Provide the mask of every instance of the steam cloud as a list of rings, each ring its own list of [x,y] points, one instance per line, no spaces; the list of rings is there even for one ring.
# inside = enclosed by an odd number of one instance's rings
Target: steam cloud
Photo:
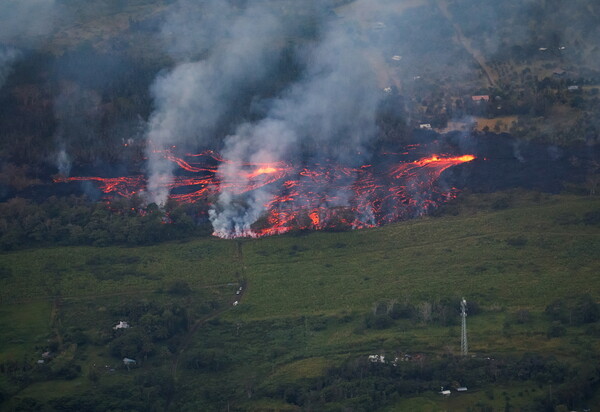
[[[309,7],[316,33],[309,42],[302,43],[291,50],[301,73],[273,95],[263,96],[258,92],[279,61],[285,48],[281,43],[293,37],[284,9],[294,6],[294,2],[278,1],[245,2],[180,0],[168,18],[162,30],[164,43],[177,65],[157,78],[152,88],[156,108],[148,123],[148,200],[163,205],[169,195],[167,183],[172,179],[174,164],[164,157],[164,150],[206,147],[219,148],[224,159],[218,172],[222,182],[233,181],[257,188],[241,194],[223,184],[217,201],[209,214],[215,233],[222,237],[252,235],[252,224],[264,214],[266,205],[274,196],[269,185],[261,185],[269,176],[252,174],[250,164],[276,164],[282,161],[299,168],[303,162],[327,159],[353,167],[365,161],[377,131],[376,117],[385,95],[383,88],[399,86],[400,81],[387,60],[394,56],[397,61],[404,56],[402,68],[417,78],[429,59],[436,59],[435,67],[442,73],[464,70],[464,76],[472,75],[471,58],[461,45],[452,44],[455,30],[440,8],[435,8],[437,19],[429,19],[420,7],[405,13],[398,2],[390,0],[356,0],[343,7],[333,8],[331,2],[312,2]],[[350,199],[351,176],[345,189],[322,187],[325,206],[344,206]],[[232,119],[231,113],[237,113],[239,102],[251,94],[254,106],[261,112],[244,111],[245,119]],[[448,45],[439,45],[430,52],[432,40],[427,24],[433,21],[444,22],[434,35],[448,40]],[[498,49],[507,47],[490,34],[488,48],[492,54]],[[531,35],[524,30],[512,32],[512,42],[517,44]],[[460,11],[467,8],[464,4],[451,9],[455,19],[461,19]],[[486,7],[486,16],[493,16],[500,12],[494,7]],[[410,64],[424,53],[420,68]]]
[[[69,156],[64,148],[61,148],[56,156],[56,162],[59,173],[64,176],[69,176],[72,164]]]
[[[153,86],[152,91],[157,109],[151,116],[147,133],[149,165],[149,177],[148,188],[151,201],[163,205],[169,195],[165,185],[172,177],[173,165],[162,157],[160,152],[173,146],[186,145],[200,146],[210,143],[223,118],[234,102],[256,83],[265,78],[279,55],[273,43],[285,35],[285,27],[266,3],[250,5],[241,12],[225,1],[210,1],[199,5],[191,1],[181,1],[175,14],[168,20],[163,33],[176,33],[170,45],[173,56],[182,60],[175,68],[159,77]],[[206,54],[204,58],[197,60],[199,54]]]
[[[377,63],[376,58],[368,52],[367,44],[355,21],[336,21],[327,22],[320,41],[304,53],[307,69],[302,79],[288,88],[278,99],[274,100],[265,118],[254,124],[243,124],[234,135],[227,137],[223,154],[226,161],[220,170],[223,180],[234,180],[248,176],[241,165],[248,163],[273,163],[292,158],[301,151],[301,145],[315,148],[312,154],[346,163],[354,163],[360,161],[366,145],[375,133],[375,113],[383,92],[377,87],[375,67]],[[264,206],[273,196],[267,185],[246,193],[242,198],[227,190],[222,191],[217,204],[209,214],[216,235],[223,237],[252,235],[251,226],[265,210]],[[329,198],[341,200],[350,198],[347,193],[337,193]],[[337,188],[320,188],[320,190],[344,190]]]
[[[6,48],[4,49],[0,49],[0,88],[2,87],[6,79],[10,73],[12,64],[17,60],[20,55],[19,51],[13,48]]]
[[[5,0],[0,3],[0,88],[4,83],[6,78],[10,73],[12,65],[21,55],[18,48],[25,47],[31,47],[43,40],[43,36],[49,33],[53,26],[54,21],[58,14],[58,9],[55,0]]]
[[[53,100],[54,115],[57,122],[57,127],[54,135],[54,139],[57,149],[53,160],[60,174],[68,177],[72,164],[71,156],[67,153],[75,147],[79,153],[86,154],[91,158],[93,154],[94,141],[99,137],[97,132],[101,119],[100,103],[101,99],[97,93],[91,90],[79,87],[75,84],[65,83],[61,88],[61,93]]]
[[[40,45],[53,28],[56,19],[60,14],[58,5],[55,0],[5,0],[0,3],[0,89],[12,71],[12,66],[24,53],[19,49],[27,49]],[[61,174],[68,175],[72,164],[63,144],[56,154],[54,159]]]
[[[205,1],[199,6],[188,1],[180,1],[162,31],[171,55],[180,62],[171,70],[158,78],[152,88],[156,109],[149,120],[147,135],[148,142],[149,200],[162,205],[169,194],[165,184],[172,178],[173,164],[162,156],[161,152],[174,146],[215,146],[214,136],[231,107],[240,96],[253,90],[252,86],[265,80],[281,56],[281,40],[289,35],[290,26],[274,1],[249,4],[241,10],[227,2]],[[318,26],[318,41],[295,49],[298,66],[306,68],[297,80],[269,99],[256,95],[254,99],[263,110],[261,120],[243,122],[224,140],[221,152],[225,160],[219,170],[221,181],[246,179],[250,185],[249,173],[242,165],[250,163],[271,163],[299,158],[304,148],[323,157],[350,164],[364,160],[367,146],[375,134],[375,114],[383,94],[377,71],[382,57],[373,52],[369,37],[373,28],[361,22],[353,15],[323,17],[331,7],[323,5],[312,11]],[[273,196],[267,185],[243,195],[224,189],[210,215],[215,233],[221,236],[251,235],[251,225],[264,213],[264,206]],[[335,199],[349,199],[342,193],[337,193]]]

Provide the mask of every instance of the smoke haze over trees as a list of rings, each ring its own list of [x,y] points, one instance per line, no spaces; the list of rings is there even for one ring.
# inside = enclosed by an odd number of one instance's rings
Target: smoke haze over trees
[[[406,3],[388,0],[307,2],[262,0],[258,1],[95,2],[82,9],[69,0],[12,0],[0,4],[0,159],[4,181],[34,182],[36,178],[48,178],[49,170],[65,175],[91,166],[99,170],[142,170],[149,176],[146,201],[164,205],[168,195],[165,183],[173,176],[173,163],[163,158],[164,149],[182,153],[208,148],[220,151],[227,161],[220,172],[227,178],[245,171],[234,163],[291,161],[299,163],[327,158],[352,166],[368,159],[374,148],[389,144],[401,145],[413,139],[412,130],[426,123],[443,132],[458,122],[468,129],[474,120],[487,119],[489,131],[508,132],[520,138],[561,145],[585,143],[591,146],[598,142],[600,108],[597,35],[599,7],[593,2],[578,0],[565,5],[557,1],[481,2],[475,7],[468,1]],[[244,196],[224,191],[210,212],[216,230],[243,233],[262,212],[262,206],[272,195],[266,188]],[[471,95],[490,95],[490,101],[474,102]],[[1,192],[8,197],[16,188],[3,185]],[[336,192],[340,205],[348,197]]]

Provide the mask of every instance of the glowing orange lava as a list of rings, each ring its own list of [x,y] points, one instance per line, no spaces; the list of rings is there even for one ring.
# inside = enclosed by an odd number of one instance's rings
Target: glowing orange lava
[[[186,154],[183,159],[168,151],[158,152],[180,167],[186,176],[177,175],[163,185],[169,190],[171,199],[186,203],[206,202],[225,190],[239,196],[269,186],[270,199],[263,205],[264,215],[252,225],[252,231],[244,235],[257,237],[285,233],[291,230],[336,228],[363,228],[372,227],[425,214],[431,209],[456,196],[457,190],[437,184],[441,174],[450,167],[475,160],[475,156],[469,154],[460,156],[434,155],[410,161],[402,159],[410,152],[381,154],[378,162],[355,168],[326,163],[295,167],[283,162],[268,164],[235,163],[221,158],[217,153],[209,151],[198,154]],[[84,177],[56,178],[55,182],[90,181],[97,183],[108,198],[115,195],[129,197],[146,189],[146,177],[139,175],[118,178]],[[238,175],[220,172],[219,166],[231,165]],[[407,150],[416,150],[419,146],[410,146]],[[218,236],[229,237],[226,233]]]
[[[261,167],[256,170],[253,172],[247,174],[248,177],[251,178],[264,174],[270,174],[275,173],[279,170],[277,168],[269,166],[265,166],[267,167]]]
[[[314,211],[309,214],[309,218],[311,219],[313,225],[318,228],[319,227],[320,219],[318,212]]]

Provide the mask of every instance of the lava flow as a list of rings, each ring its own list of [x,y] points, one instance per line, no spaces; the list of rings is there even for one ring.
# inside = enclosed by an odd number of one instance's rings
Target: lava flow
[[[269,200],[264,203],[262,217],[252,224],[251,230],[241,234],[232,230],[214,232],[217,237],[253,236],[257,237],[283,233],[293,230],[311,229],[315,230],[376,227],[383,224],[420,216],[456,195],[457,189],[443,187],[439,182],[440,175],[450,167],[474,160],[472,155],[453,156],[437,155],[411,160],[402,159],[409,153],[380,155],[376,165],[366,165],[356,168],[342,166],[327,162],[304,166],[296,166],[282,162],[270,164],[238,164],[225,160],[210,150],[200,154],[188,154],[181,158],[170,152],[163,153],[164,157],[179,166],[183,175],[176,176],[164,183],[174,200],[185,203],[206,202],[225,190],[239,197],[262,188],[268,188]],[[143,175],[109,178],[95,177],[80,177],[58,178],[56,182],[83,181],[95,181],[109,199],[115,195],[129,197],[146,189],[146,180]],[[222,172],[229,164],[234,164],[237,175]]]

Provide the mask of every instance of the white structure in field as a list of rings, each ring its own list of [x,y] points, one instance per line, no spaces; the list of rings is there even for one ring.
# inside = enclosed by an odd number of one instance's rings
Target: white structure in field
[[[119,321],[119,323],[115,326],[113,328],[114,330],[121,329],[125,329],[130,327],[130,325],[125,321]]]
[[[463,298],[461,302],[461,316],[462,320],[461,329],[461,352],[462,356],[466,356],[468,353],[467,327],[466,321],[467,313],[467,301]]]
[[[369,355],[369,357],[368,358],[370,362],[375,363],[386,363],[384,355],[380,355],[374,354],[376,355]]]

